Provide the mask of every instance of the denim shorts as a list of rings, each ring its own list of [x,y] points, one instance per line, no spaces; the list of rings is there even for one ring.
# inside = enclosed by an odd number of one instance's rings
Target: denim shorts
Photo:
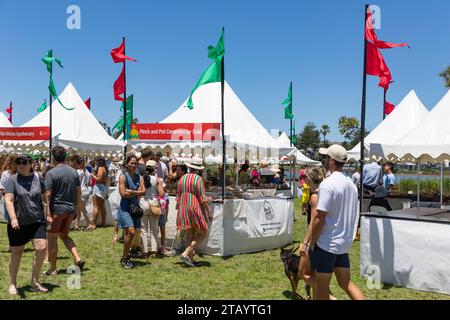
[[[320,273],[333,273],[336,267],[341,268],[350,268],[350,262],[348,253],[342,254],[334,254],[326,251],[322,249],[316,245],[314,250],[309,249],[309,257],[311,266],[311,270]]]
[[[162,227],[163,225],[164,227],[167,222],[167,214],[161,214],[159,217],[158,222],[158,226]]]
[[[123,229],[131,227],[133,227],[137,229],[141,229],[141,218],[135,219],[132,218],[128,212],[124,211],[123,211],[119,209],[117,212],[117,220],[118,228]]]
[[[93,190],[93,194],[104,199],[106,199],[106,191],[107,193],[106,186],[103,184],[95,184]]]

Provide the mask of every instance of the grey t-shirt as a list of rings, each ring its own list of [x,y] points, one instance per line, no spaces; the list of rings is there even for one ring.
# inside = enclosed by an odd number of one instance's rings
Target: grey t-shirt
[[[45,190],[43,179],[36,174],[32,174],[28,176],[23,176],[19,174],[15,174],[9,178],[6,184],[4,192],[14,194],[14,207],[17,218],[20,225],[27,225],[35,223],[45,223],[45,218],[42,200],[42,194]],[[7,216],[8,223],[10,223],[9,215]]]
[[[74,169],[67,165],[63,164],[64,165],[59,165],[52,169],[46,174],[45,181],[45,189],[52,191],[50,202],[50,211],[54,214],[75,213],[76,209],[77,195],[77,187],[80,187],[80,182],[78,174]]]

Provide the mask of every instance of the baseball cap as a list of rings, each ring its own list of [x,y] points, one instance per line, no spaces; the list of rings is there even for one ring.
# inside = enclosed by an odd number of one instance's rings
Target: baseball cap
[[[338,162],[344,163],[347,162],[347,150],[343,147],[337,144],[333,144],[328,148],[321,148],[319,149],[319,153],[323,155],[327,155],[331,158]]]
[[[154,169],[155,167],[156,169],[157,165],[156,161],[152,160],[148,160],[146,163],[146,167],[150,167]]]
[[[33,162],[32,161],[31,155],[30,157],[28,154],[21,154],[16,157],[16,161],[20,159],[25,160],[29,162]]]

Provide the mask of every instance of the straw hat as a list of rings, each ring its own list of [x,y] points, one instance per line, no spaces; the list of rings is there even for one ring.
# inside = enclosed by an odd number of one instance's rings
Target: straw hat
[[[282,170],[280,170],[278,165],[273,165],[271,169],[269,170],[275,173],[277,173],[281,171]]]
[[[264,168],[268,166],[268,162],[264,160],[261,160],[260,163],[261,168]]]
[[[189,168],[197,170],[202,170],[205,168],[202,166],[194,165],[194,164],[187,162],[184,164]]]

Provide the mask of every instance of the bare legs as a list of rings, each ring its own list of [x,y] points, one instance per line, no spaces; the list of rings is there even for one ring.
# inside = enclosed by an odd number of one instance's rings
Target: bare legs
[[[47,243],[46,239],[33,239],[32,243],[35,250],[35,256],[33,262],[33,266],[31,282],[31,288],[37,289],[41,292],[47,292],[48,290],[44,287],[39,284],[39,277],[41,268],[45,257],[46,251]],[[8,290],[10,294],[17,294],[17,276],[20,263],[24,250],[24,246],[11,246],[11,255],[9,265],[10,283],[9,290]]]
[[[133,227],[129,227],[125,229],[124,241],[123,256],[121,257],[126,258],[129,256],[129,252],[132,244],[133,238],[135,234],[135,228]]]
[[[338,267],[333,270],[339,285],[346,293],[352,300],[364,300],[364,295],[360,290],[350,279],[350,268],[338,268]],[[332,275],[332,273],[319,273],[315,272],[316,284],[316,290],[314,290],[314,300],[329,300],[330,297],[329,292],[329,286]]]
[[[11,246],[10,249],[11,249],[11,253],[9,265],[10,282],[9,291],[10,294],[17,294],[17,275],[20,264],[21,258],[24,250],[24,246]]]
[[[85,202],[82,198],[80,201],[80,205],[78,207],[76,221],[75,227],[79,227],[79,222],[81,217],[81,213],[82,213],[85,220],[85,226],[87,227],[91,225],[91,223],[89,217],[87,213],[86,206],[86,200]]]
[[[73,261],[76,266],[81,260],[74,242],[70,236],[59,233],[48,233],[48,247],[49,255],[50,269],[45,273],[48,275],[57,275],[57,262],[58,246],[57,242],[58,238],[58,235],[72,255]]]
[[[186,231],[187,248],[185,250],[182,254],[183,256],[188,257],[193,261],[193,259],[194,253],[200,243],[205,239],[207,234],[207,230],[200,230],[190,229]]]

